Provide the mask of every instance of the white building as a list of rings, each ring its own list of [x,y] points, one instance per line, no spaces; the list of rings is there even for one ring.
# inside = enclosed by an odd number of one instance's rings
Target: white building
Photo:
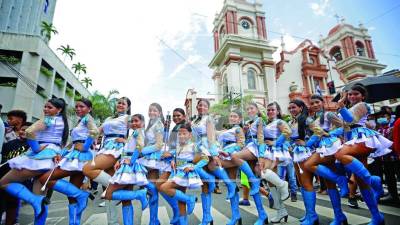
[[[192,118],[194,116],[198,114],[196,106],[198,101],[201,99],[206,99],[210,102],[210,106],[212,106],[215,102],[215,98],[203,97],[198,97],[197,95],[197,91],[196,91],[193,89],[188,89],[186,95],[184,105],[185,107],[185,111],[188,118]]]
[[[15,109],[20,109],[25,111],[28,116],[28,121],[34,121],[42,117],[43,113],[43,107],[47,99],[54,97],[60,97],[65,99],[70,108],[74,106],[74,99],[81,96],[88,97],[90,93],[75,76],[48,46],[46,40],[40,33],[40,25],[42,21],[51,22],[53,17],[56,1],[35,0],[27,1],[4,0],[0,2],[1,7],[0,14],[0,102],[3,106],[2,112],[6,113],[10,110]]]

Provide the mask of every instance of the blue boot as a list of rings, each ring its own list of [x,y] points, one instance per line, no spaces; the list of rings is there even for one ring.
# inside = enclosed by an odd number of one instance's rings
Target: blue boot
[[[133,208],[131,204],[124,206],[122,206],[123,222],[124,225],[133,225],[134,212]]]
[[[201,179],[201,180],[206,182],[208,186],[208,192],[210,193],[214,192],[215,186],[216,188],[215,181],[215,177],[212,175],[206,172],[203,168],[199,167],[200,168],[195,167],[195,170],[199,175]]]
[[[303,196],[303,200],[306,207],[306,211],[309,213],[306,215],[306,219],[300,224],[303,225],[318,225],[319,223],[318,215],[316,213],[315,209],[316,199],[316,195],[315,191],[312,191],[310,192],[306,190],[304,190]]]
[[[361,162],[355,158],[353,158],[352,162],[344,166],[348,169],[353,172],[356,176],[360,178],[374,190],[374,194],[377,202],[379,200],[380,196],[382,196],[384,191],[382,185],[380,177],[376,176],[372,176],[369,172]]]
[[[185,202],[187,205],[187,215],[188,215],[192,214],[195,207],[196,201],[197,200],[195,196],[188,195],[179,190],[176,190],[175,192],[174,198],[181,202]]]
[[[302,197],[303,197],[303,202],[305,208],[304,195],[305,194],[303,194],[305,189],[302,187],[300,189]],[[299,222],[303,222],[306,218],[307,216],[307,211],[306,209],[305,215],[299,219]]]
[[[239,205],[239,195],[236,191],[234,197],[230,199],[231,211],[231,220],[226,224],[229,225],[235,225],[237,224],[242,225],[242,219],[240,214]]]
[[[373,191],[372,193],[371,189],[361,189],[360,191],[365,202],[371,214],[371,222],[367,225],[384,225],[384,216],[379,212],[377,202],[373,195]]]
[[[261,198],[260,193],[256,193],[258,194],[253,195],[253,197],[256,207],[258,214],[258,219],[254,225],[261,225],[268,224],[268,217],[266,211],[264,210]]]
[[[78,214],[85,210],[87,206],[87,204],[88,198],[90,194],[89,193],[78,188],[74,185],[66,180],[60,179],[54,185],[52,189],[66,195],[67,197],[74,198],[77,202],[77,207],[76,209]]]
[[[249,193],[251,196],[256,194],[259,193],[260,184],[260,180],[256,177],[250,167],[246,161],[244,161],[242,165],[238,168],[244,173],[245,173],[248,178],[249,182],[250,182],[251,188]]]
[[[188,219],[186,215],[184,216],[179,216],[179,225],[188,225]]]
[[[200,225],[205,225],[210,224],[212,225],[213,223],[213,219],[211,215],[211,193],[201,193],[202,207],[202,211],[203,215],[202,220]]]
[[[77,204],[75,203],[71,204],[68,205],[69,211],[69,225],[74,225],[76,224],[77,210]]]
[[[336,189],[327,189],[327,191],[331,201],[332,207],[334,211],[334,221],[331,222],[330,225],[348,225],[348,221],[341,208],[341,201],[338,190]]]
[[[119,189],[121,190],[114,191],[112,194],[112,200],[138,200],[140,201],[142,206],[142,210],[144,210],[148,205],[147,193],[147,189],[135,190],[136,191],[127,190]]]
[[[36,195],[34,194],[30,191],[23,185],[19,183],[9,183],[5,189],[5,191],[16,198],[22,199],[23,200],[31,205],[34,211],[35,221],[35,225],[38,224],[45,224],[46,219],[47,215],[47,201],[45,197],[44,196]]]
[[[235,194],[236,190],[236,183],[232,182],[232,181],[229,177],[225,170],[223,168],[217,167],[217,169],[211,172],[217,177],[217,178],[222,179],[226,186],[228,190],[227,197],[225,198],[229,199],[233,198]]]
[[[161,193],[161,194],[166,201],[167,201],[171,208],[173,212],[173,217],[170,221],[170,224],[177,224],[179,221],[179,210],[178,203],[177,199],[171,197],[164,193]]]
[[[315,173],[320,176],[332,182],[337,183],[340,189],[340,195],[341,197],[345,197],[347,196],[349,192],[348,185],[348,181],[346,176],[339,176],[330,169],[327,167],[323,165],[318,165],[316,170]]]
[[[160,224],[160,221],[158,219],[158,191],[155,185],[151,182],[149,182],[146,186],[146,187],[149,191],[151,193],[150,202],[149,200],[150,207],[149,205],[150,211],[150,225],[156,225]]]

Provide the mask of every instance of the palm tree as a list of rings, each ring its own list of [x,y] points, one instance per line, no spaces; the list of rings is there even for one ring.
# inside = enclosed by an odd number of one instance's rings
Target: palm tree
[[[77,55],[76,54],[75,51],[76,50],[72,48],[67,44],[66,46],[62,45],[58,48],[56,49],[60,51],[61,51],[62,55],[64,55],[64,61],[63,59],[64,63],[67,56],[71,59],[72,62],[73,56]]]
[[[86,88],[89,88],[87,87],[92,86],[92,79],[88,77],[84,77],[81,81]]]
[[[81,73],[82,71],[85,75],[87,72],[87,68],[85,64],[81,64],[79,61],[78,63],[76,63],[72,65],[72,69],[73,69],[75,74],[77,73],[78,75],[78,79],[79,77],[79,76]]]
[[[54,27],[52,23],[47,23],[46,21],[42,21],[41,26],[41,35],[46,37],[48,41],[50,40],[52,35],[58,34],[58,32],[55,27]]]
[[[92,114],[96,121],[104,121],[107,117],[112,116],[115,112],[115,105],[118,99],[114,96],[120,93],[116,90],[112,90],[107,94],[109,95],[105,96],[99,92],[97,91],[96,91],[89,97],[92,103]]]

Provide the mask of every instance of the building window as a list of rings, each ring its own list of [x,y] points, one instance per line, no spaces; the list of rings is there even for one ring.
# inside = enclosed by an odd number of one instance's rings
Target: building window
[[[365,56],[365,49],[363,44],[359,41],[357,41],[356,44],[356,50],[357,56]]]
[[[249,69],[247,73],[247,77],[248,89],[250,89],[255,90],[256,88],[256,78],[255,71],[253,69]]]
[[[224,96],[228,94],[229,91],[227,78],[225,74],[223,81],[223,94]]]
[[[343,59],[342,56],[340,47],[336,46],[334,47],[330,50],[329,55],[335,59],[337,61],[341,61]]]

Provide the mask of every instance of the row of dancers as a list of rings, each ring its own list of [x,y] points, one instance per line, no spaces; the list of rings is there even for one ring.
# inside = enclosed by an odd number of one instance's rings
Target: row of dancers
[[[108,118],[98,128],[91,116],[92,103],[86,99],[77,100],[75,108],[79,123],[69,131],[64,100],[55,98],[48,100],[44,107],[44,119],[37,121],[25,131],[30,151],[7,161],[11,169],[0,181],[1,187],[11,195],[30,203],[34,210],[34,225],[45,224],[48,208],[48,201],[45,196],[34,194],[20,182],[35,177],[43,186],[42,190],[52,189],[67,196],[69,203],[69,225],[79,225],[89,198],[94,198],[90,193],[80,189],[85,176],[107,188],[104,194],[105,199],[114,201],[109,205],[108,220],[118,220],[115,202],[122,202],[123,225],[132,225],[134,220],[133,200],[139,200],[143,209],[150,207],[150,225],[160,224],[158,217],[158,204],[160,195],[168,202],[174,212],[170,224],[189,224],[188,217],[193,211],[198,200],[196,196],[186,193],[187,189],[201,189],[202,225],[213,224],[213,217],[211,212],[212,198],[216,179],[222,180],[228,189],[226,198],[230,200],[231,216],[228,225],[247,223],[242,220],[239,208],[239,196],[236,181],[237,173],[241,171],[247,176],[250,184],[250,194],[254,200],[258,216],[255,225],[287,221],[288,213],[283,202],[289,197],[288,183],[280,178],[274,171],[279,162],[293,160],[305,208],[305,216],[298,221],[302,225],[320,224],[316,210],[316,194],[312,184],[313,174],[325,178],[334,214],[332,225],[349,224],[341,208],[340,198],[348,195],[348,179],[345,172],[354,174],[365,202],[371,214],[371,225],[384,225],[384,216],[379,212],[377,202],[383,191],[380,178],[369,173],[365,166],[368,157],[379,157],[390,152],[391,142],[375,131],[368,128],[367,117],[372,111],[364,101],[368,93],[362,85],[356,85],[348,92],[342,92],[337,113],[324,110],[324,99],[316,94],[311,97],[309,107],[301,100],[292,100],[288,108],[292,119],[288,122],[283,121],[279,104],[274,102],[267,105],[265,120],[256,102],[246,105],[247,121],[243,124],[243,116],[240,111],[229,112],[229,128],[218,132],[215,128],[215,121],[209,113],[210,103],[205,99],[200,99],[197,104],[198,116],[187,122],[184,110],[178,108],[173,111],[172,118],[176,126],[169,132],[169,120],[165,121],[161,105],[156,103],[150,104],[148,114],[149,120],[146,126],[144,116],[140,114],[131,115],[131,101],[125,97],[119,99],[116,105],[116,115]],[[264,208],[261,197],[264,191],[260,186],[261,178],[276,188],[278,209],[275,217],[269,218]],[[105,138],[100,149],[96,154],[92,149],[93,144],[100,133]],[[69,133],[71,142],[67,144]],[[69,181],[62,178],[69,177]]]

